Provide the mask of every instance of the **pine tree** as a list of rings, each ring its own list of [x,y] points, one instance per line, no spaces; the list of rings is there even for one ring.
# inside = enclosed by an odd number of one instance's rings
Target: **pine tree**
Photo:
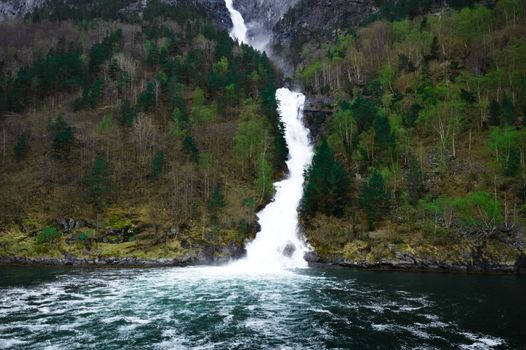
[[[505,175],[510,177],[514,177],[518,175],[520,171],[521,164],[520,153],[519,149],[513,147],[510,151],[505,170]]]
[[[367,217],[367,219],[369,230],[373,230],[377,222],[384,214],[387,211],[389,199],[389,194],[386,192],[383,177],[376,169],[373,169],[372,173],[367,182],[363,185],[359,201],[360,202],[360,206],[364,211]]]
[[[151,111],[152,108],[155,107],[156,101],[155,89],[155,85],[152,83],[148,83],[146,90],[141,93],[138,99],[138,103],[141,108],[145,111]]]
[[[304,189],[304,195],[302,201],[300,210],[303,217],[310,218],[319,212],[324,214],[338,217],[343,216],[345,208],[349,203],[350,180],[348,175],[341,165],[335,158],[326,140],[323,140],[318,147],[314,156],[312,164],[306,172],[306,183]]]
[[[375,139],[376,147],[379,147],[380,149],[384,149],[388,148],[394,144],[394,136],[391,131],[389,120],[387,117],[381,115],[377,115],[374,121],[373,125],[375,132]]]
[[[369,129],[372,125],[375,119],[377,112],[376,108],[374,104],[368,100],[364,99],[360,94],[354,101],[351,106],[351,110],[354,117],[357,123],[358,130],[358,134]]]
[[[501,125],[501,115],[502,111],[501,110],[501,106],[498,101],[494,100],[493,99],[490,103],[489,108],[489,119],[488,121],[491,126],[497,126]]]
[[[74,129],[66,122],[62,116],[58,116],[55,121],[48,126],[52,135],[52,139],[53,147],[56,156],[60,157],[68,155],[70,151],[74,144],[75,140]]]
[[[119,123],[123,126],[128,127],[132,126],[135,120],[137,115],[137,111],[135,109],[128,100],[124,100],[121,104],[119,120]]]
[[[328,198],[330,202],[329,208],[330,214],[336,217],[341,217],[344,215],[345,209],[350,203],[350,180],[348,174],[336,159],[331,166],[331,170],[327,178],[328,192]]]
[[[183,151],[191,157],[192,161],[197,162],[198,162],[199,156],[199,151],[193,140],[194,139],[190,136],[186,136],[183,140]]]
[[[511,126],[515,124],[517,120],[517,117],[513,103],[510,97],[506,95],[503,98],[501,106],[502,108],[502,115],[504,123]]]

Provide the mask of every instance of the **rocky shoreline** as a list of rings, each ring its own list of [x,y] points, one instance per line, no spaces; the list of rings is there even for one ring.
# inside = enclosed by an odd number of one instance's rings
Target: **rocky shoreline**
[[[112,267],[135,268],[160,267],[184,267],[193,266],[214,265],[203,262],[161,258],[157,259],[144,259],[120,257],[94,258],[81,258],[70,256],[62,258],[38,258],[16,257],[0,257],[0,266],[42,266],[59,267],[63,266],[82,267]]]
[[[431,272],[479,273],[480,274],[518,274],[522,275],[526,274],[526,255],[522,255],[513,263],[492,263],[481,261],[476,262],[472,264],[460,264],[432,261],[419,261],[413,260],[412,262],[404,261],[382,260],[374,262],[354,261],[345,259],[339,256],[333,257],[329,259],[320,258],[314,253],[306,254],[306,259],[311,265],[334,266],[367,270],[396,271]]]
[[[325,260],[318,257],[313,253],[307,253],[306,259],[312,267],[331,266],[364,270],[383,271],[432,272],[453,273],[503,274],[517,274],[522,275],[526,274],[526,255],[522,255],[514,264],[492,264],[480,262],[472,265],[464,264],[455,264],[436,262],[416,262],[410,263],[402,261],[379,261],[370,263],[351,261],[336,257],[330,260]],[[130,268],[149,268],[203,266],[218,266],[227,262],[225,261],[216,261],[182,260],[161,258],[157,259],[143,259],[122,257],[90,258],[80,258],[72,256],[65,256],[61,258],[38,258],[16,257],[0,257],[0,266],[39,266],[62,267],[107,267]]]

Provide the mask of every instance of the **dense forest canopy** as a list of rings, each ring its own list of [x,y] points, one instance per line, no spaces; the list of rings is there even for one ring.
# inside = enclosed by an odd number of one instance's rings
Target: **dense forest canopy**
[[[196,242],[235,242],[239,244],[255,233],[255,212],[258,207],[269,201],[273,193],[272,181],[282,176],[288,152],[277,110],[275,91],[281,76],[265,55],[245,45],[241,46],[207,20],[201,8],[190,5],[171,6],[155,1],[149,2],[141,17],[122,17],[112,10],[123,7],[123,1],[95,2],[87,4],[52,2],[22,20],[8,20],[0,23],[1,40],[0,45],[0,110],[3,135],[2,179],[0,186],[3,200],[0,209],[2,226],[30,233],[47,226],[54,228],[59,218],[80,218],[84,220],[75,237],[97,241],[144,241],[149,246],[170,241],[176,254],[181,243],[190,246]],[[39,233],[45,239],[56,240],[49,230]],[[184,232],[175,241],[165,232]],[[119,233],[108,238],[106,233],[112,230]]]
[[[308,181],[302,206],[302,215],[308,232],[321,250],[335,251],[354,239],[369,239],[365,232],[377,229],[380,236],[399,244],[416,241],[448,246],[467,237],[480,244],[502,231],[519,238],[526,215],[525,147],[526,143],[526,34],[523,24],[526,14],[526,2],[516,0],[503,0],[493,4],[451,1],[448,7],[435,7],[433,2],[400,1],[379,3],[379,11],[361,27],[327,44],[305,43],[302,49],[303,63],[297,66],[296,77],[310,93],[334,96],[336,111],[323,126],[314,162],[307,174]],[[327,197],[316,193],[331,193]],[[340,234],[329,234],[330,229]]]

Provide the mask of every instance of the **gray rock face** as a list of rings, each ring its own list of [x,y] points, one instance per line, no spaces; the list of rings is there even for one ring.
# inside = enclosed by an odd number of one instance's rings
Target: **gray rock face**
[[[304,43],[310,41],[321,44],[349,31],[351,27],[359,24],[371,15],[374,10],[374,0],[329,0],[325,1],[313,0],[300,0],[293,8],[288,11],[284,17],[277,22],[273,29],[274,37],[274,51],[284,53],[289,59],[292,57],[291,52],[295,52],[296,64],[302,58],[299,54]]]
[[[279,1],[273,0],[234,0],[234,6],[242,15],[249,31],[248,34],[257,49],[263,49],[267,43],[271,40],[272,34],[272,29],[275,25],[285,14],[289,9],[299,2],[299,0],[283,0]]]
[[[161,0],[165,3],[174,5],[187,3],[196,5],[202,7],[207,14],[210,20],[215,23],[220,27],[226,29],[231,28],[232,23],[224,0]],[[0,19],[3,17],[22,17],[38,8],[47,4],[50,0],[0,0]],[[150,0],[131,0],[117,12],[124,13],[134,14],[141,13],[147,5]],[[78,5],[78,0],[64,0],[65,4]],[[84,6],[90,1],[86,0],[83,4]]]
[[[19,17],[23,16],[28,13],[32,12],[36,8],[41,6],[48,0],[0,0],[0,17]]]
[[[288,242],[282,251],[282,255],[286,257],[291,258],[295,252],[296,251],[296,247],[295,246],[292,242]]]

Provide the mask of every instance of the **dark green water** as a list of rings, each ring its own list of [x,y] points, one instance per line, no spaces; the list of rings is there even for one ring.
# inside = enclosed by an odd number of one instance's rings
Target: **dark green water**
[[[526,349],[526,279],[515,276],[489,276],[442,274],[373,272],[339,269],[313,269],[273,274],[244,275],[225,268],[177,268],[133,270],[117,269],[65,269],[0,267],[0,348],[27,349],[337,349]]]

